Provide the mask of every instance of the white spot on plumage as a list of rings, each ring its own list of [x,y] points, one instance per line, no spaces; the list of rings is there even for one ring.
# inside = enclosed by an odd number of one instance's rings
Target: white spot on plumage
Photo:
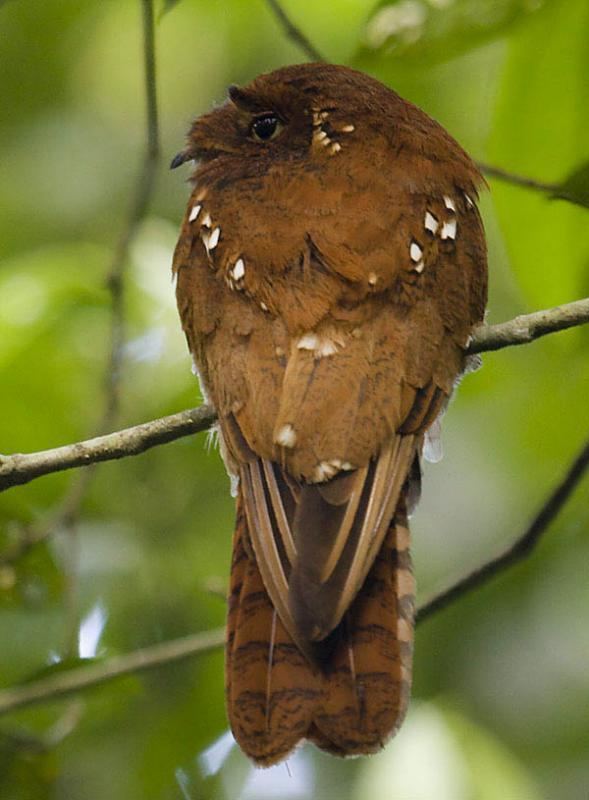
[[[245,273],[245,264],[243,258],[239,258],[236,262],[231,273],[234,280],[239,281],[244,277]]]
[[[204,217],[201,223],[202,226],[211,228],[212,221],[209,213],[207,212]]]
[[[314,135],[317,140],[321,141],[325,139],[329,137],[328,136],[326,132],[322,130],[319,130],[321,131],[315,133]]]
[[[308,332],[303,335],[297,342],[297,347],[298,349],[314,351],[318,348],[319,344],[319,339],[317,335],[312,332]]]
[[[336,142],[332,144],[331,151],[332,154],[335,154],[341,151],[341,145],[337,142]]]
[[[337,353],[338,347],[338,343],[328,336],[322,336],[314,332],[307,332],[297,341],[297,349],[311,351],[316,358],[328,357]]]
[[[456,212],[456,208],[454,200],[450,196],[444,195],[443,197],[444,203],[446,208],[451,211]]]
[[[424,262],[425,261],[421,260],[415,265],[414,270],[415,272],[419,273],[423,272],[424,266]]]
[[[338,473],[340,468],[333,462],[342,463],[336,459],[329,461],[323,461],[318,464],[313,471],[312,482],[319,483],[324,482],[334,477]]]
[[[423,250],[417,242],[412,241],[410,247],[410,257],[413,262],[419,262],[423,254]]]
[[[354,131],[356,127],[352,124],[347,124],[341,128],[341,131],[346,133],[350,133]]]
[[[470,196],[466,193],[464,193],[464,195],[467,205],[471,208],[473,208],[475,204],[474,203]]]
[[[221,231],[220,227],[216,227],[210,234],[208,240],[208,244],[207,249],[212,250],[216,247],[219,241]]]
[[[455,239],[457,230],[457,221],[454,219],[451,220],[446,222],[445,221],[442,227],[441,234],[441,239]]]
[[[315,355],[321,357],[328,357],[335,354],[337,352],[337,348],[336,343],[329,339],[321,339],[319,346],[315,351]]]
[[[316,466],[313,473],[312,481],[318,483],[326,481],[331,476],[328,470],[328,466],[326,462],[322,462]]]
[[[267,312],[269,311],[269,309],[266,303],[262,301],[261,303],[260,301],[260,307],[262,311]]]
[[[286,448],[294,448],[296,441],[296,433],[292,424],[289,423],[282,426],[278,432],[275,439],[275,443]]]
[[[434,235],[437,231],[439,224],[437,218],[428,210],[425,215],[424,224],[425,229],[429,231]]]
[[[198,204],[192,207],[189,217],[189,221],[192,222],[196,220],[201,210],[202,206]]]
[[[354,465],[347,461],[343,461],[338,458],[334,458],[318,463],[314,469],[311,482],[318,483],[324,482],[334,477],[341,471],[347,471],[355,469]]]
[[[377,275],[373,272],[370,272],[368,278],[368,283],[372,286],[376,285],[378,279]]]

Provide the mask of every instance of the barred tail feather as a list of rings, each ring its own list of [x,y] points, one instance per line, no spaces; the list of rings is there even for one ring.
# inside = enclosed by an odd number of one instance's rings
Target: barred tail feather
[[[305,736],[312,722],[313,714],[322,692],[317,672],[293,642],[276,613],[263,584],[249,540],[246,517],[240,497],[238,504],[236,529],[234,537],[226,643],[226,696],[229,720],[234,735],[243,751],[259,766],[269,766],[285,758]]]
[[[323,682],[326,696],[314,719],[314,729],[308,735],[320,748],[339,755],[359,755],[378,752],[400,726],[406,713],[411,688],[414,604],[415,589],[409,554],[409,531],[404,513],[398,512],[390,526],[380,551],[363,586],[336,632],[339,640],[331,661],[324,671]]]
[[[378,751],[398,728],[405,714],[410,691],[413,631],[414,587],[409,554],[409,534],[403,503],[399,507],[378,555],[360,591],[342,621],[327,639],[317,645],[314,664],[300,651],[278,617],[265,590],[250,542],[242,503],[239,499],[233,552],[226,649],[226,689],[229,720],[235,737],[243,750],[258,766],[269,766],[285,758],[305,738],[311,740],[320,748],[337,755],[358,755]]]

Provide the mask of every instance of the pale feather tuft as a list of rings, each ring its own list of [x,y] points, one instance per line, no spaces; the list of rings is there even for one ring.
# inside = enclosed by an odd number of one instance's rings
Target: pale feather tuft
[[[293,426],[289,422],[281,427],[276,436],[275,443],[286,448],[294,448],[296,441],[296,432]]]

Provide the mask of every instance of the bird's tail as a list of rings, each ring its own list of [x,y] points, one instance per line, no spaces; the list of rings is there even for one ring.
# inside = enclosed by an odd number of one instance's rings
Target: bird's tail
[[[314,646],[316,657],[312,661],[300,651],[281,622],[264,587],[250,540],[241,496],[238,501],[236,527],[234,535],[226,646],[226,692],[228,715],[233,733],[244,752],[259,766],[269,766],[283,759],[304,739],[309,739],[322,749],[341,756],[366,754],[378,751],[398,728],[405,714],[410,693],[413,639],[414,598],[415,592],[409,553],[409,533],[404,499],[400,501],[379,553],[361,589],[340,623],[328,638]]]

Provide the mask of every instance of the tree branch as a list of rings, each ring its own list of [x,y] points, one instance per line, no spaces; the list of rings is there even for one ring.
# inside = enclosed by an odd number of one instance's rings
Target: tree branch
[[[23,484],[43,475],[78,467],[139,454],[153,447],[208,429],[215,421],[215,415],[212,409],[206,406],[185,411],[92,439],[35,453],[0,456],[0,491]],[[589,322],[589,298],[547,310],[517,317],[511,321],[492,326],[482,326],[475,331],[467,352],[471,354],[495,350],[510,346],[526,344],[544,335]]]
[[[311,61],[322,62],[325,60],[319,52],[303,33],[290,19],[282,7],[278,0],[267,0],[267,3],[287,36],[293,40],[295,44],[303,50]]]
[[[216,420],[213,410],[206,406],[196,408],[89,440],[32,454],[16,454],[0,457],[0,490],[24,483],[49,473],[139,454],[152,447],[207,429]],[[549,333],[589,322],[589,298],[552,309],[518,317],[508,322],[492,326],[481,326],[475,333],[468,349],[468,353],[478,353],[526,343]]]
[[[44,678],[16,687],[0,691],[0,715],[37,703],[50,701],[81,690],[108,682],[123,675],[134,674],[174,662],[221,647],[224,641],[224,629],[219,629],[201,633],[179,639],[156,644],[124,655],[112,657],[103,662],[55,673]]]
[[[121,676],[159,667],[222,647],[224,640],[224,630],[215,630],[150,646],[125,655],[113,657],[103,662],[58,673],[34,682],[0,691],[0,715],[34,704],[50,701],[84,689],[103,684]],[[419,607],[416,614],[417,625],[493,578],[500,572],[529,555],[579,483],[589,466],[589,439],[562,479],[552,492],[524,534],[505,550],[498,555],[458,580],[450,587],[432,598]]]
[[[523,535],[500,553],[461,578],[446,589],[431,598],[418,609],[415,622],[421,622],[490,580],[503,570],[528,556],[537,544],[542,535],[559,512],[583,477],[589,466],[589,439],[569,468],[565,476],[549,496]]]
[[[185,411],[92,439],[65,446],[30,454],[16,454],[0,458],[0,490],[28,482],[34,478],[54,472],[139,454],[153,447],[208,429],[216,419],[214,412],[210,407],[204,405],[194,409]]]
[[[526,315],[520,315],[509,321],[491,326],[481,326],[476,330],[470,343],[467,352],[472,354],[502,349],[506,347],[527,344],[542,336],[572,327],[580,326],[589,322],[589,297],[546,310],[543,310]]]

